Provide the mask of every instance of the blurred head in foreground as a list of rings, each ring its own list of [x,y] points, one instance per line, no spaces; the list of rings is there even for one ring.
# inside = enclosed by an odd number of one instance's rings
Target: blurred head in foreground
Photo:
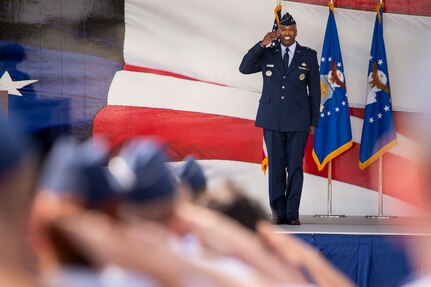
[[[195,157],[190,155],[184,159],[184,163],[176,169],[176,174],[179,181],[179,185],[189,192],[192,201],[197,200],[200,196],[206,192],[207,188],[207,180],[202,168]]]
[[[200,202],[202,205],[226,215],[231,218],[240,223],[247,228],[253,231],[256,231],[257,225],[261,220],[269,220],[262,206],[255,200],[246,195],[241,189],[230,181],[226,181],[223,187],[216,192],[208,193]]]
[[[166,164],[166,157],[162,148],[157,142],[141,138],[136,138],[125,144],[117,156],[113,158],[109,161],[108,168],[110,180],[115,194],[113,195],[120,204],[118,214],[121,218],[130,219],[134,217],[169,224],[177,197],[175,183],[173,175]]]

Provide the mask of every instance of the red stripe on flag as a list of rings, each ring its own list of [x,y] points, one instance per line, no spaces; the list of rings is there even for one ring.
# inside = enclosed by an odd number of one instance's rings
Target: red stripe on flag
[[[431,2],[428,0],[418,0],[414,1],[396,0],[392,0],[388,1],[384,1],[385,8],[384,9],[385,12],[390,13],[402,14],[424,16],[431,16]],[[376,6],[379,1],[358,0],[337,0],[335,3],[337,8],[342,8],[358,10],[375,11]],[[293,2],[297,2],[309,4],[314,4],[318,5],[327,6],[329,2],[326,0],[293,0]]]
[[[143,67],[126,64],[122,68],[127,71],[140,72],[154,74],[182,79],[201,82],[212,84],[220,86],[227,86],[225,85],[208,81],[204,81],[199,79],[171,72],[152,68],[147,67]]]
[[[111,144],[115,146],[136,135],[155,136],[161,139],[168,147],[170,157],[174,160],[182,160],[187,154],[193,154],[199,159],[217,159],[261,163],[262,131],[254,126],[254,121],[229,117],[193,112],[178,111],[165,109],[118,106],[107,106],[95,116],[93,128],[94,135],[104,135],[110,140]]]
[[[216,159],[261,163],[262,141],[262,129],[254,127],[254,121],[222,116],[200,113],[151,108],[120,106],[107,106],[95,116],[93,131],[95,135],[104,135],[111,141],[112,145],[117,145],[127,139],[138,135],[159,137],[167,146],[172,160],[180,160],[189,154],[194,154],[200,159]],[[384,159],[384,189],[385,193],[405,201],[419,205],[421,201],[418,192],[424,190],[421,184],[421,174],[424,170],[417,163],[392,154],[385,154]],[[377,190],[378,176],[376,164],[363,171],[358,168],[359,144],[355,144],[350,150],[344,153],[333,161],[333,179],[371,189]],[[305,172],[325,177],[327,176],[327,168],[319,173],[311,155],[313,137],[309,137],[304,165]],[[322,187],[320,192],[325,192],[326,188]]]

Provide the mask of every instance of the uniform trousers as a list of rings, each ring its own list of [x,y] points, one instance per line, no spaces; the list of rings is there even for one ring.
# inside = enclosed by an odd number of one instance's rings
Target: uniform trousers
[[[267,148],[268,158],[269,194],[270,204],[273,214],[274,219],[288,220],[299,219],[299,208],[303,184],[303,159],[309,133],[308,131],[284,132],[266,129],[264,129],[264,137]]]

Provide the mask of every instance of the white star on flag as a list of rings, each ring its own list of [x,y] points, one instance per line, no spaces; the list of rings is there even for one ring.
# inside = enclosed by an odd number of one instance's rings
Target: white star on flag
[[[341,62],[337,63],[338,68],[339,67],[343,66],[342,65]]]
[[[369,118],[369,122],[372,123],[374,122],[374,119],[373,118]]]
[[[382,66],[381,65],[383,64],[383,60],[381,59],[378,60],[378,65]]]
[[[324,113],[321,113],[321,115],[320,115],[323,119],[324,117]]]
[[[331,115],[330,111],[328,111],[327,114],[329,117]]]
[[[325,62],[325,58],[323,56],[321,59],[321,62]]]
[[[345,106],[346,104],[345,100],[344,102],[343,100],[342,105]]]
[[[329,56],[328,61],[331,62],[332,60],[331,56],[330,58]]]
[[[382,114],[380,113],[378,113],[378,118],[381,119],[382,118]]]
[[[388,112],[390,108],[388,108],[390,107],[386,105],[384,108],[385,112]]]
[[[31,80],[13,81],[8,71],[7,72],[6,70],[0,79],[0,90],[7,90],[9,95],[21,96],[23,95],[17,89],[21,89],[26,86],[36,82],[39,80]]]
[[[373,58],[373,56],[370,56],[369,60],[371,61]]]
[[[339,112],[340,109],[337,107],[335,109],[336,112]]]

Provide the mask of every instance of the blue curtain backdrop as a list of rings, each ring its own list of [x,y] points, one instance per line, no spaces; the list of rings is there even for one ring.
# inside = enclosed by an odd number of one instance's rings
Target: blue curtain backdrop
[[[398,286],[404,281],[409,278],[412,272],[412,267],[409,261],[410,243],[411,236],[389,236],[367,235],[343,235],[309,234],[296,235],[306,242],[318,249],[329,261],[353,280],[359,287],[373,287]]]

